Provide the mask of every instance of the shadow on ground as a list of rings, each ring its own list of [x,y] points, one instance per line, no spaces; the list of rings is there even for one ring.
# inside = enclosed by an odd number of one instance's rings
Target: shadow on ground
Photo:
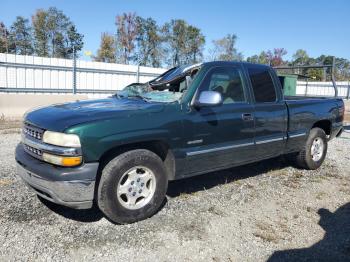
[[[90,222],[96,222],[102,219],[103,215],[101,211],[96,207],[94,205],[94,207],[90,209],[80,210],[74,209],[56,204],[38,196],[38,199],[48,208],[52,211],[68,219],[70,219],[76,221],[89,223]]]
[[[209,189],[218,185],[228,183],[246,178],[255,176],[274,170],[278,170],[286,167],[290,165],[282,157],[271,159],[247,165],[210,173],[185,179],[173,181],[172,180],[169,184],[167,195],[171,197],[176,197],[184,193],[190,194],[195,192],[204,190]]]
[[[216,172],[214,172],[194,177],[170,182],[169,185],[167,195],[171,197],[176,197],[183,193],[191,193],[211,188],[219,185],[254,176],[274,170],[283,168],[287,166],[286,162],[281,158],[277,158],[248,165]],[[85,210],[78,210],[55,204],[45,199],[38,197],[43,204],[52,211],[68,219],[86,223],[98,221],[104,217],[101,211],[96,207]]]
[[[319,224],[325,232],[324,238],[320,241],[310,247],[306,248],[277,251],[267,260],[271,262],[280,261],[350,261],[350,203],[347,203],[339,208],[333,213],[326,209],[319,209],[318,213],[320,216]]]

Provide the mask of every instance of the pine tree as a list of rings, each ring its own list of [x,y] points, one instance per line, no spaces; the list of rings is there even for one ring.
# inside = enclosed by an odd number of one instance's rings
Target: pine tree
[[[56,8],[51,7],[47,10],[38,10],[34,16],[33,15],[34,39],[35,51],[38,56],[46,56],[62,58],[72,58],[73,54],[73,49],[77,52],[81,51],[83,47],[83,35],[78,33],[76,27],[64,13]]]
[[[162,40],[157,23],[154,19],[150,18],[145,19],[137,15],[136,20],[137,35],[136,36],[137,62],[145,66],[159,67],[161,64],[161,60],[163,55],[163,51],[161,46]]]
[[[67,34],[67,39],[68,41],[66,51],[66,55],[68,58],[72,58],[73,56],[73,52],[77,53],[82,50],[84,44],[83,41],[83,35],[77,32],[75,25],[71,24],[68,29]]]
[[[35,52],[38,56],[42,56],[46,57],[49,56],[49,35],[47,29],[47,22],[48,12],[44,10],[40,9],[36,11],[35,15],[32,16],[32,22],[34,30],[34,44]]]
[[[9,40],[9,46],[13,47],[11,51],[16,54],[23,55],[32,55],[34,51],[32,37],[32,30],[29,24],[29,23],[28,19],[26,19],[20,16],[17,16],[15,21],[12,25],[10,29]]]
[[[185,58],[186,64],[192,64],[200,62],[202,59],[203,54],[202,53],[205,42],[205,38],[203,34],[201,32],[199,28],[189,25],[187,28],[186,38],[185,54]]]
[[[163,35],[163,39],[165,43],[166,47],[166,52],[168,55],[168,59],[166,59],[166,64],[174,66],[180,64],[185,64],[200,61],[202,56],[202,51],[205,41],[205,37],[201,33],[200,29],[190,25],[188,25],[186,21],[179,19],[175,20],[172,20],[164,25],[162,29]]]

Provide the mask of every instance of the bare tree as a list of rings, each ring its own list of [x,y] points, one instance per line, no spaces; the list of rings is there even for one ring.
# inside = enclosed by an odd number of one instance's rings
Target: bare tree
[[[273,51],[269,50],[267,52],[267,56],[271,66],[279,66],[285,63],[284,59],[283,61],[283,55],[284,57],[287,53],[287,50],[283,48],[274,48],[274,50]]]
[[[243,56],[242,53],[238,52],[235,46],[236,45],[237,37],[235,34],[229,34],[224,37],[220,39],[216,40],[213,41],[213,48],[209,50],[210,56],[209,60],[215,60],[234,61],[239,61],[243,60]]]

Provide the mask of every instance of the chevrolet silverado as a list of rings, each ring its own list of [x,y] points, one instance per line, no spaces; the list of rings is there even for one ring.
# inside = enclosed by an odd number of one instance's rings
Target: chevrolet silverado
[[[320,167],[326,156],[328,141],[341,133],[343,129],[344,105],[341,99],[331,98],[284,97],[281,84],[275,71],[270,66],[233,62],[210,62],[187,66],[175,67],[130,93],[126,90],[106,99],[81,101],[54,105],[29,112],[24,116],[21,142],[16,149],[18,174],[39,196],[55,203],[78,209],[89,208],[95,203],[108,219],[116,223],[130,223],[150,217],[158,211],[166,197],[168,181],[192,176],[284,155],[290,156],[300,168],[313,169]]]

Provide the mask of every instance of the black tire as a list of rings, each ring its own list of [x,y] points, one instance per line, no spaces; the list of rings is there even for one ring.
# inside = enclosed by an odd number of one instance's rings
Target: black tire
[[[148,150],[140,149],[126,152],[114,158],[103,168],[101,177],[98,188],[97,203],[101,211],[105,214],[107,218],[116,223],[121,224],[131,223],[148,218],[155,214],[159,209],[165,199],[168,184],[168,180],[166,175],[166,171],[163,163],[159,156]],[[138,209],[129,209],[124,206],[118,198],[117,193],[117,187],[124,174],[129,170],[138,166],[142,166],[152,171],[154,175],[156,183],[155,190],[153,196],[146,205]]]
[[[322,164],[326,156],[327,152],[328,145],[327,142],[327,137],[323,129],[318,128],[314,128],[310,130],[310,132],[308,138],[304,147],[296,156],[296,162],[297,166],[304,169],[313,170],[318,169]],[[324,147],[323,145],[322,155],[320,159],[316,161],[313,160],[311,152],[311,148],[313,143],[315,139],[321,139],[323,142]]]

